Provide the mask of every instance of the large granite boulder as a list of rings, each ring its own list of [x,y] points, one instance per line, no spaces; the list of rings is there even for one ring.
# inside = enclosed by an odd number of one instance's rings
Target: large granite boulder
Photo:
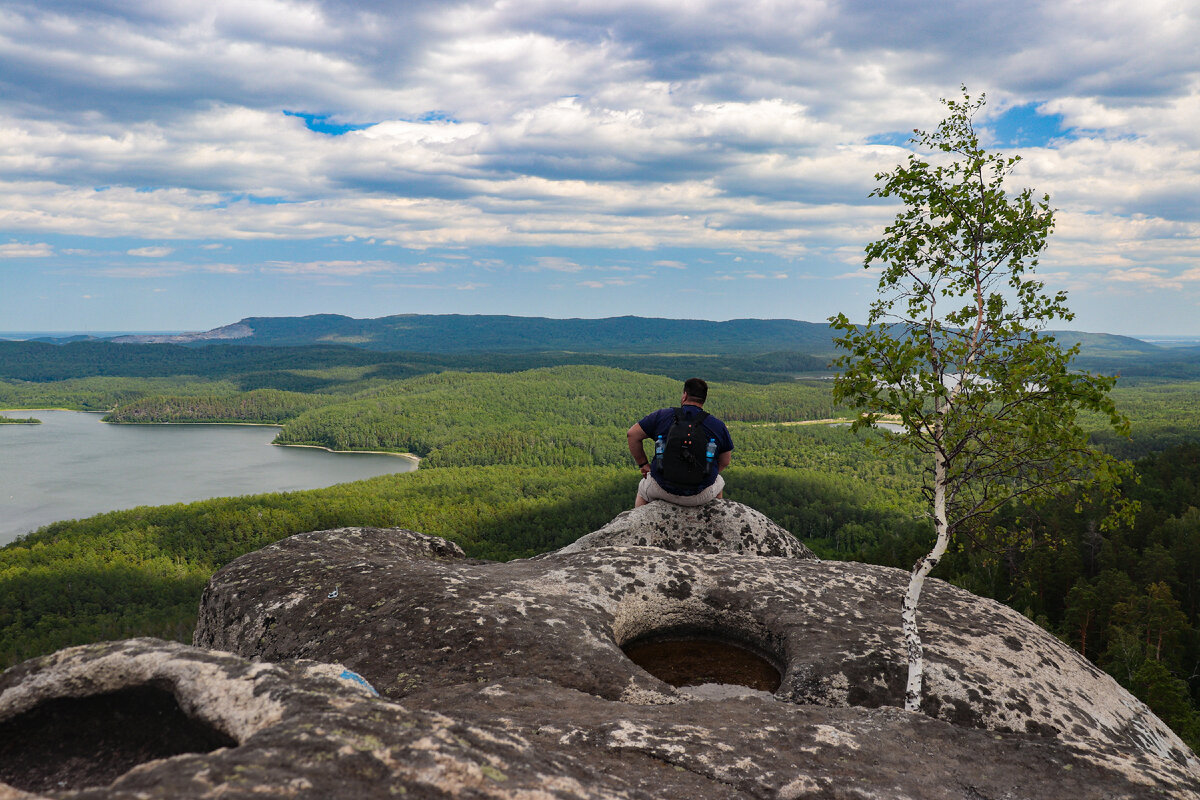
[[[139,639],[70,649],[19,665],[0,678],[0,797],[130,800],[222,797],[226,800],[428,797],[511,798],[649,798],[634,782],[588,765],[589,760],[550,752],[492,722],[475,722],[431,711],[411,710],[380,699],[362,678],[337,665],[291,661],[273,665],[159,640]],[[703,783],[693,775],[679,784],[695,789]]]
[[[399,529],[351,528],[300,534],[237,560],[213,576],[202,600],[195,644],[235,655],[141,641],[84,648],[29,662],[0,677],[0,734],[98,714],[77,700],[99,696],[110,710],[153,688],[156,707],[191,737],[164,750],[129,744],[105,774],[60,789],[0,773],[0,781],[60,797],[288,797],[707,798],[929,798],[938,800],[1200,798],[1200,762],[1149,710],[1071,650],[1012,611],[935,580],[927,585],[922,614],[928,660],[926,715],[903,712],[904,664],[897,613],[906,573],[858,564],[821,562],[770,538],[738,544],[703,530],[662,533],[672,509],[650,505],[555,553],[507,563],[475,562],[441,539]],[[732,649],[777,672],[766,689],[709,663]],[[45,735],[18,752],[25,774],[39,775],[39,752],[61,759]],[[726,520],[748,515],[733,503],[713,515]],[[644,655],[643,647],[673,654],[666,665]],[[690,680],[671,670],[682,665],[696,669]]]
[[[600,529],[557,551],[563,555],[603,546],[649,546],[675,551],[702,553],[740,553],[749,555],[797,558],[816,558],[812,551],[787,531],[758,511],[741,503],[720,499],[698,507],[680,507],[659,500],[625,512]]]
[[[358,676],[338,665],[299,661],[267,663],[145,638],[76,648],[21,664],[0,678],[0,800],[144,800],[301,798],[494,798],[498,800],[659,800],[663,798],[834,800],[1002,800],[1196,798],[1195,776],[1185,768],[1123,747],[1078,748],[1048,738],[968,729],[893,708],[799,706],[760,696],[657,705],[617,703],[538,679],[520,678],[464,685],[397,703],[379,697]]]

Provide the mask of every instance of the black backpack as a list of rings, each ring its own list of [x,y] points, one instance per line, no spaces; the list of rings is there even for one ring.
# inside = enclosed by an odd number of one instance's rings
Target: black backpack
[[[669,483],[685,487],[695,487],[703,484],[708,476],[710,465],[705,453],[711,435],[701,424],[710,415],[702,410],[689,419],[684,416],[682,408],[674,409],[673,422],[664,439],[664,451],[660,464],[661,476]]]

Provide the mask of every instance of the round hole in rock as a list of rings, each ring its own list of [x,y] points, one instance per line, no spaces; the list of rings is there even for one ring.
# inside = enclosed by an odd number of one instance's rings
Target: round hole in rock
[[[637,665],[655,677],[676,687],[695,686],[707,684],[733,684],[773,693],[780,687],[781,672],[768,660],[742,643],[734,642],[709,634],[669,634],[642,637],[622,646],[622,650]]]
[[[233,739],[207,724],[186,715],[170,692],[146,686],[79,698],[55,698],[42,703],[24,713],[0,723],[0,781],[23,790],[38,793],[106,786],[140,763],[187,753],[204,753],[238,744]]]

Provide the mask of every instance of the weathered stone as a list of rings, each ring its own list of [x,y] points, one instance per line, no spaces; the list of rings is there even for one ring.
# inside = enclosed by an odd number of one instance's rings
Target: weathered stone
[[[905,669],[896,609],[908,576],[903,572],[866,565],[727,553],[701,554],[644,547],[607,547],[598,542],[508,564],[408,558],[410,531],[351,531],[305,533],[237,561],[213,577],[202,604],[196,643],[268,659],[309,658],[342,662],[368,677],[386,697],[417,699],[424,705],[462,685],[532,678],[608,700],[642,705],[687,703],[693,696],[650,676],[624,656],[620,646],[651,635],[699,635],[744,644],[776,661],[785,678],[775,697],[793,709],[816,705],[834,708],[902,706]],[[1081,752],[1125,752],[1197,778],[1200,766],[1186,746],[1142,704],[1073,651],[1012,610],[934,580],[926,588],[923,619],[927,649],[926,713],[953,725],[1079,748]],[[351,537],[360,549],[348,564],[329,561],[327,540]]]
[[[186,716],[214,727],[230,739],[228,746],[209,752],[184,754],[138,763],[117,776],[98,776],[84,757],[67,764],[43,762],[44,753],[24,747],[25,741],[4,741],[3,779],[16,787],[0,785],[0,797],[52,796],[58,798],[125,800],[152,798],[334,798],[449,797],[534,799],[595,797],[621,800],[653,797],[627,778],[595,769],[586,759],[546,752],[500,726],[428,711],[413,711],[383,700],[339,666],[306,662],[268,664],[173,643],[142,639],[74,648],[25,663],[0,676],[0,722],[26,723],[30,713],[50,703],[149,689],[169,692]],[[27,777],[42,780],[48,766],[57,770],[54,787],[39,787],[33,796],[20,791]],[[677,777],[679,787],[696,794],[706,782],[691,774]],[[111,754],[108,740],[90,743],[101,757]],[[644,772],[648,775],[672,771],[660,762]],[[78,751],[84,754],[90,742],[78,742]],[[79,715],[75,720],[85,728],[90,721]]]
[[[743,545],[698,533],[659,537],[659,546],[612,546],[605,536],[639,536],[637,515],[624,515],[580,545],[536,558],[500,564],[467,560],[457,548],[412,531],[356,528],[300,534],[237,560],[214,576],[203,596],[196,643],[276,663],[249,662],[228,654],[144,641],[81,648],[23,664],[0,677],[0,722],[31,719],[56,699],[154,689],[171,695],[186,718],[230,740],[228,747],[149,761],[122,774],[110,785],[53,792],[70,798],[322,797],[668,798],[925,799],[935,800],[1200,798],[1200,762],[1149,710],[1067,647],[1010,610],[934,580],[927,587],[922,620],[927,644],[927,716],[901,710],[904,675],[897,608],[907,575],[896,570],[760,552],[764,539]],[[775,694],[727,685],[675,688],[640,669],[620,649],[634,641],[693,635],[735,643],[767,657],[784,675]],[[346,667],[364,676],[383,696],[356,682]]]
[[[388,798],[392,797],[645,800],[676,797],[733,798],[977,800],[981,798],[1108,800],[1197,797],[1186,769],[1122,747],[1077,748],[1046,738],[964,729],[903,710],[800,706],[761,696],[647,706],[610,701],[536,679],[511,679],[411,697],[402,705],[379,698],[339,666],[309,662],[260,663],[153,639],[80,647],[26,663],[0,677],[0,725],[51,701],[86,697],[96,690],[163,688],[195,717],[223,730],[233,741],[219,750],[145,762],[98,785],[87,765],[42,764],[42,753],[9,749],[4,760],[5,778],[16,781],[49,765],[62,785],[36,795],[0,785],[0,799],[50,796],[73,800],[181,798]]]
[[[681,507],[658,501],[624,512],[600,529],[557,551],[563,554],[610,546],[649,546],[674,551],[714,554],[724,552],[794,558],[816,558],[811,550],[784,529],[757,510],[740,503],[722,499],[697,507]]]

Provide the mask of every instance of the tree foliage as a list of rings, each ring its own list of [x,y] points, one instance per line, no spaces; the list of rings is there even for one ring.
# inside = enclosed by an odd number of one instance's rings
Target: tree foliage
[[[1064,348],[1043,332],[1052,321],[1072,319],[1064,292],[1049,293],[1032,275],[1054,222],[1048,196],[1035,198],[1030,188],[1011,195],[1005,185],[1019,159],[986,151],[972,123],[985,98],[973,99],[964,90],[962,100],[945,100],[948,116],[931,132],[916,131],[912,141],[932,153],[930,162],[911,154],[905,164],[875,177],[881,183],[872,196],[898,199],[903,206],[881,238],[866,247],[865,267],[879,271],[878,297],[871,305],[866,327],[855,326],[842,313],[832,319],[842,353],[833,364],[843,371],[834,384],[835,401],[862,409],[855,427],[871,426],[884,414],[900,418],[904,434],[886,437],[890,446],[919,453],[929,465],[925,485],[937,537],[933,550],[915,564],[904,610],[904,625],[910,668],[906,707],[916,711],[921,700],[922,651],[915,613],[923,581],[956,536],[996,530],[979,524],[1007,502],[1047,497],[1079,479],[1113,479],[1116,461],[1095,451],[1079,418],[1081,410],[1101,413],[1116,430],[1128,429],[1108,394],[1116,379],[1072,370],[1079,347]]]
[[[235,423],[280,424],[308,410],[327,404],[331,401],[324,396],[270,389],[257,389],[249,392],[228,395],[170,396],[146,396],[121,406],[106,416],[103,421],[117,423]]]
[[[668,378],[602,367],[564,366],[510,374],[446,372],[399,381],[381,389],[365,392],[343,402],[312,409],[287,422],[277,439],[277,443],[319,445],[335,450],[374,450],[412,452],[426,459],[424,466],[460,466],[503,463],[532,466],[567,465],[622,465],[630,462],[623,432],[647,413],[678,401],[679,382]],[[796,382],[760,385],[711,382],[709,410],[728,422],[766,423],[829,417],[835,410],[827,387]]]

